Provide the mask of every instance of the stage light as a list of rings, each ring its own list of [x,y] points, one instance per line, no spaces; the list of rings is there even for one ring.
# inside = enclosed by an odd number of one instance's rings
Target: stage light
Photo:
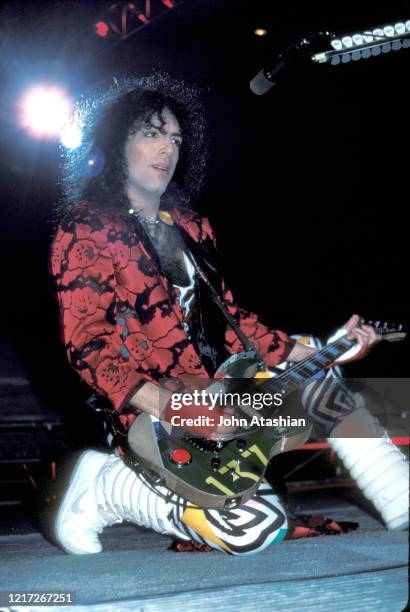
[[[257,28],[254,30],[254,34],[257,36],[262,37],[267,35],[267,30],[263,28]]]
[[[312,61],[320,63],[329,62],[333,65],[337,65],[341,63],[347,63],[351,60],[356,61],[374,56],[391,52],[410,47],[410,20],[407,20],[379,27],[359,33],[350,34],[337,38],[335,37],[329,41],[332,48],[330,50],[317,53],[311,56]]]
[[[343,48],[343,44],[341,40],[337,39],[333,39],[331,42],[331,46],[336,50],[338,51],[342,49]]]
[[[53,138],[59,136],[64,125],[68,122],[71,112],[72,105],[68,95],[61,89],[54,86],[46,85],[40,85],[32,88],[24,95],[20,103],[21,113],[21,121],[24,128],[35,137],[42,138]]]
[[[342,42],[345,48],[351,48],[353,45],[353,40],[351,36],[346,36],[342,38]]]
[[[404,23],[400,22],[396,24],[395,23],[394,29],[397,34],[401,35],[405,33],[406,32],[406,28]]]
[[[109,27],[107,23],[103,21],[100,21],[95,24],[96,32],[98,36],[103,38],[106,37],[109,31]]]

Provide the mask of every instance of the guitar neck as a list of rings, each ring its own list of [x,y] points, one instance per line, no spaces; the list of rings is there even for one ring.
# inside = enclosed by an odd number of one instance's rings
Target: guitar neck
[[[350,340],[345,336],[343,336],[332,343],[319,350],[303,360],[297,363],[281,374],[272,379],[268,379],[261,384],[262,389],[272,392],[280,392],[285,395],[291,392],[307,381],[312,379],[317,375],[325,368],[335,361],[355,344],[355,340]]]

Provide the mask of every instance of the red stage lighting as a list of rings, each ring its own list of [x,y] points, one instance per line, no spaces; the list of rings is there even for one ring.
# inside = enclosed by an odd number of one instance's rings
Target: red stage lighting
[[[109,27],[107,23],[103,21],[100,21],[95,24],[96,31],[98,36],[101,37],[105,37],[107,36],[109,31]]]

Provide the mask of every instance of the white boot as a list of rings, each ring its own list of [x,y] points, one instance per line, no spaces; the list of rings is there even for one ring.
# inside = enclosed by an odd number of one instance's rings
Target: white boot
[[[172,525],[167,517],[170,510],[170,504],[153,490],[141,475],[138,475],[126,465],[119,457],[90,450],[81,454],[71,477],[69,486],[62,500],[55,524],[55,533],[57,542],[66,552],[76,554],[99,553],[102,549],[98,535],[105,527],[127,520],[144,527],[151,528],[160,533],[187,539],[186,534],[182,534]],[[160,490],[165,494],[166,490],[163,486]]]
[[[387,528],[391,530],[404,530],[409,528],[409,464],[405,456],[391,441],[387,433],[366,409],[360,408],[332,430],[332,437],[327,438],[329,443],[350,473],[365,497],[370,500],[381,515]],[[338,437],[345,435],[353,435],[359,431],[368,432],[379,437]]]

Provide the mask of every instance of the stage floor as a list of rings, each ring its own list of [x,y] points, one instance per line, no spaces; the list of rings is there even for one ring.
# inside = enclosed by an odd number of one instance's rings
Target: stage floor
[[[11,530],[3,524],[0,539],[2,555],[0,591],[53,592],[75,591],[76,597],[76,610],[133,610],[137,611],[176,610],[262,610],[369,611],[379,610],[402,611],[406,605],[408,596],[408,532],[389,532],[373,517],[355,503],[352,496],[343,491],[296,494],[291,495],[292,509],[302,513],[320,512],[331,518],[359,522],[359,530],[347,534],[281,542],[257,555],[236,558],[218,552],[206,553],[176,553],[170,550],[171,539],[128,524],[107,528],[102,535],[104,551],[98,555],[69,556],[55,547],[25,521],[16,521]],[[29,608],[35,610],[70,610],[74,607],[52,607]],[[21,609],[14,605],[11,610]]]

